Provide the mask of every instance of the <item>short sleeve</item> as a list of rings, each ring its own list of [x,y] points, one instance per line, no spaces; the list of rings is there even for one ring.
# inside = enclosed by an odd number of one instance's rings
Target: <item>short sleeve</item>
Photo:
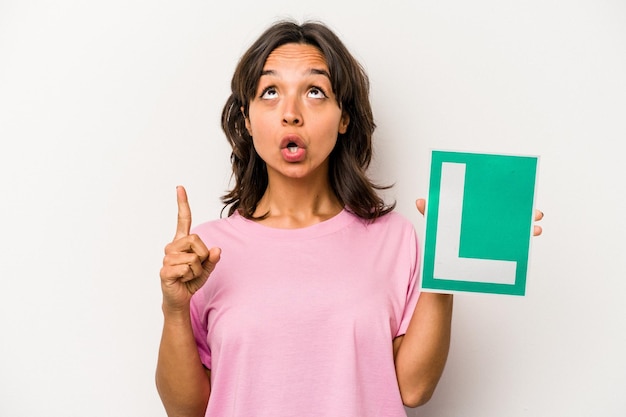
[[[417,237],[413,228],[408,244],[409,256],[410,263],[409,274],[410,275],[406,289],[406,300],[400,323],[396,337],[400,336],[405,334],[412,317],[420,295],[420,274],[419,247]]]
[[[200,313],[198,310],[198,304],[197,300],[198,292],[191,298],[190,311],[190,315],[193,333],[201,361],[207,369],[211,369],[211,352],[208,343],[208,338],[207,321],[205,315]]]

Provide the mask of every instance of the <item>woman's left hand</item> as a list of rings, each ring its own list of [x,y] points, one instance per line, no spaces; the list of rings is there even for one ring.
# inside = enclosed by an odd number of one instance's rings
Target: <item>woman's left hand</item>
[[[426,200],[424,199],[417,199],[416,202],[416,206],[419,212],[423,215],[425,214]],[[544,213],[541,210],[535,209],[535,213],[534,218],[535,222],[540,221],[544,217]],[[533,236],[538,236],[542,234],[542,227],[538,225],[533,225]]]

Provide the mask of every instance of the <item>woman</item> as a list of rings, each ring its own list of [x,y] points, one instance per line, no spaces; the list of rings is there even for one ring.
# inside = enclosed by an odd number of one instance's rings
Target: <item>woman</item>
[[[161,273],[164,325],[156,376],[159,393],[169,416],[406,416],[403,405],[415,407],[430,399],[443,370],[449,348],[452,295],[419,293],[417,240],[411,223],[385,204],[376,191],[383,188],[372,183],[365,174],[372,155],[371,137],[375,127],[370,106],[368,77],[335,34],[322,24],[279,22],[268,28],[241,58],[232,80],[232,93],[223,110],[222,126],[232,147],[234,188],[223,197],[229,217],[199,225],[190,234],[191,214],[184,188],[177,188],[179,215],[176,236],[167,247]],[[423,200],[417,204],[423,213]]]

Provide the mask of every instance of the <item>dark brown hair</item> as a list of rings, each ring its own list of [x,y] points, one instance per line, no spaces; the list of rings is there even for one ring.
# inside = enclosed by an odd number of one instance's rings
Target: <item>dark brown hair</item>
[[[252,139],[245,126],[245,120],[242,108],[247,115],[250,101],[254,98],[266,59],[275,48],[290,43],[306,44],[317,47],[325,57],[330,73],[332,87],[340,107],[349,117],[349,124],[346,133],[341,135],[329,157],[329,180],[333,191],[342,204],[349,210],[364,219],[374,219],[393,210],[395,204],[387,205],[375,191],[390,188],[374,184],[366,174],[372,155],[372,137],[375,127],[369,97],[369,79],[359,62],[353,57],[339,38],[324,24],[317,22],[307,22],[300,24],[290,21],[279,21],[268,28],[241,57],[233,76],[231,84],[231,94],[222,110],[222,127],[232,148],[231,160],[235,184],[232,190],[223,196],[224,208],[230,206],[228,214],[232,215],[237,209],[246,218],[253,218],[256,208],[268,185],[266,164],[255,151]]]

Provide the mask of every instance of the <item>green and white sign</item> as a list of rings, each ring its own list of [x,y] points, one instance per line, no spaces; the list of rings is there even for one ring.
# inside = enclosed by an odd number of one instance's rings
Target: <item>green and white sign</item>
[[[454,292],[458,291],[520,295],[525,294],[529,254],[533,223],[535,186],[538,157],[452,152],[436,150],[432,152],[428,205],[426,213],[426,231],[423,261],[423,274],[422,287],[424,291],[439,292]]]

